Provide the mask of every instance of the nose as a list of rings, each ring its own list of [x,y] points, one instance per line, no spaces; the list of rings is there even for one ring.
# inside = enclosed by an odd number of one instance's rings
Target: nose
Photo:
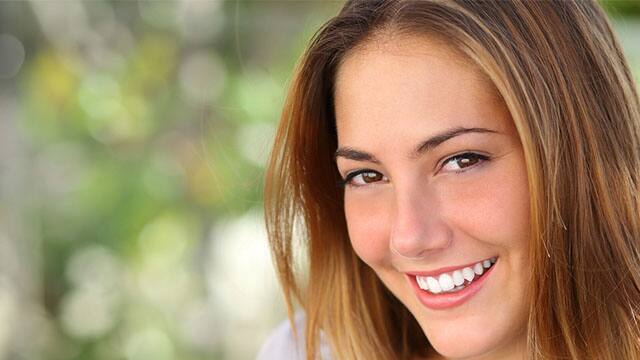
[[[432,190],[421,189],[417,188],[404,190],[396,188],[395,197],[395,210],[391,230],[389,245],[392,252],[404,258],[417,260],[448,247],[452,240],[453,232],[443,215],[443,203]]]

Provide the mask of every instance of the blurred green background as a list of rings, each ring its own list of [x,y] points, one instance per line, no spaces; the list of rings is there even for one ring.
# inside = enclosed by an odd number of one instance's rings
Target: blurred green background
[[[0,1],[0,359],[252,359],[274,325],[285,317],[264,234],[260,201],[264,166],[288,82],[297,59],[315,29],[339,9],[341,1],[185,1]],[[637,2],[605,2],[614,19],[637,78],[640,72],[640,8]]]

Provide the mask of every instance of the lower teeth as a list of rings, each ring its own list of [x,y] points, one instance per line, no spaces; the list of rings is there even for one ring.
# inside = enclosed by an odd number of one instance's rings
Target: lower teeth
[[[455,286],[452,290],[447,291],[443,291],[440,293],[454,293],[459,291],[465,288],[465,285]]]

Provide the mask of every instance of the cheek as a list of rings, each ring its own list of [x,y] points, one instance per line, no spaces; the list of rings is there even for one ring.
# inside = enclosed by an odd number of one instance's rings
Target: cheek
[[[443,204],[443,211],[447,213],[446,217],[456,224],[458,229],[477,239],[491,242],[498,245],[510,248],[523,246],[528,238],[529,224],[529,204],[528,185],[525,170],[512,163],[507,162],[499,165],[503,167],[497,171],[488,171],[481,176],[469,177],[470,181],[457,181],[441,188],[442,199],[447,199]]]
[[[385,262],[388,257],[389,249],[388,243],[389,225],[389,216],[388,212],[389,206],[385,204],[384,199],[372,200],[373,196],[368,196],[361,194],[345,193],[345,214],[347,222],[349,235],[352,246],[357,255],[366,263],[374,269]]]

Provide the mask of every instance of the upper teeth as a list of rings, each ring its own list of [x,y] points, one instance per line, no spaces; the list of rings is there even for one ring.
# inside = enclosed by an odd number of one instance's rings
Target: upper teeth
[[[472,266],[459,269],[449,273],[443,273],[436,277],[428,276],[416,276],[417,283],[421,289],[430,291],[435,294],[443,292],[454,292],[460,290],[484,273],[485,269],[490,268],[497,260],[496,256],[491,258],[477,263]]]

